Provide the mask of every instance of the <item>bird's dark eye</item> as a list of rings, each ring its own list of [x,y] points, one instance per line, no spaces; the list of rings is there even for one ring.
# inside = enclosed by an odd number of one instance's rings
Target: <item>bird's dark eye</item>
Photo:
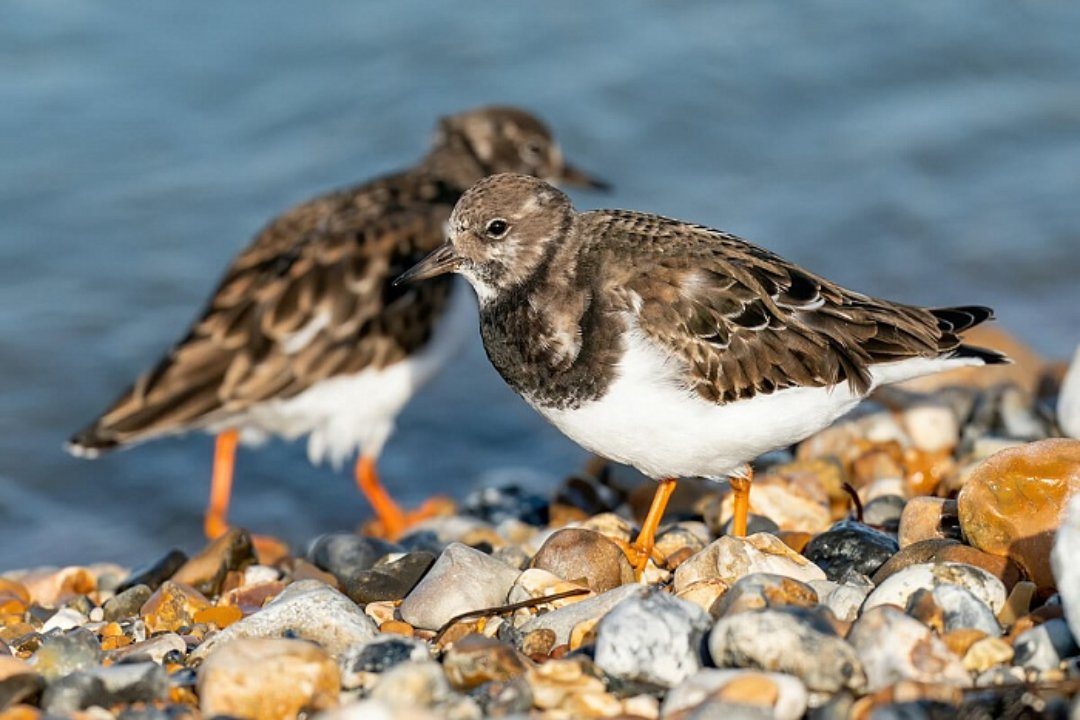
[[[506,235],[509,229],[509,224],[504,220],[500,218],[491,220],[487,224],[485,230],[486,235],[493,239],[499,239]]]
[[[531,142],[521,147],[519,152],[523,160],[528,163],[538,163],[542,160],[544,148],[538,143],[535,142]]]

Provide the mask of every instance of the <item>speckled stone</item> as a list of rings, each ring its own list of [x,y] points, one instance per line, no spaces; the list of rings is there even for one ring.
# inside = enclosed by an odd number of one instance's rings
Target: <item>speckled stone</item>
[[[787,673],[800,678],[811,691],[836,692],[845,688],[858,691],[865,686],[866,678],[860,661],[854,649],[834,632],[832,627],[806,612],[793,609],[763,609],[720,618],[711,632],[708,644],[714,662],[720,667],[740,667]]]
[[[817,579],[825,579],[825,572],[804,557],[795,552],[776,537],[762,532],[744,538],[722,537],[681,564],[675,571],[674,586],[677,593],[695,581],[718,578],[732,586],[739,578],[752,573],[761,572],[786,576],[805,582]]]
[[[898,544],[891,536],[854,521],[842,521],[832,526],[829,530],[814,537],[803,551],[803,555],[823,570],[828,579],[836,581],[850,571],[869,576],[875,572],[892,556],[899,550]]]
[[[590,588],[597,593],[602,593],[634,580],[633,570],[625,554],[617,544],[598,532],[577,528],[567,528],[558,531],[548,537],[531,561],[530,567],[546,570],[566,580],[584,579]]]
[[[892,607],[884,606],[865,610],[853,626],[847,638],[858,654],[866,671],[869,691],[876,691],[903,680],[961,685],[970,685],[970,677],[960,661],[930,629],[917,620]]]
[[[890,604],[905,607],[909,597],[918,589],[932,590],[941,585],[957,585],[970,591],[996,613],[1005,605],[1006,593],[1002,582],[986,571],[971,565],[944,562],[913,565],[895,573],[875,588],[865,601],[864,611],[882,604]]]

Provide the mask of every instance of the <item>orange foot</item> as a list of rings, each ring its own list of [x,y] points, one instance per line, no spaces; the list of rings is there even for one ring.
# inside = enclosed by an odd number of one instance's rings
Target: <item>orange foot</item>
[[[405,511],[393,500],[380,481],[376,470],[374,458],[362,455],[357,462],[355,470],[357,484],[374,509],[377,518],[365,524],[362,531],[366,534],[390,540],[395,540],[400,537],[410,528],[432,517],[452,514],[455,508],[453,501],[447,497],[437,496],[429,499],[415,510]]]
[[[664,511],[676,486],[676,479],[666,479],[660,481],[652,502],[637,539],[631,545],[626,545],[623,549],[634,569],[635,578],[639,583],[642,579],[648,562],[652,556],[655,540],[655,535],[663,516]]]

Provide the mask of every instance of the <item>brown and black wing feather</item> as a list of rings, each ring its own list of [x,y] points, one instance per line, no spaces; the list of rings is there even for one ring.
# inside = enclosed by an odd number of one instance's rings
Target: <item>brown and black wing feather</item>
[[[394,364],[426,343],[448,301],[451,279],[394,288],[391,281],[442,241],[443,227],[458,194],[436,182],[406,173],[367,185],[326,195],[302,204],[273,220],[233,262],[200,316],[181,340],[96,420],[70,440],[74,450],[88,453],[225,421],[266,400],[292,397],[324,379]]]
[[[614,268],[606,279],[613,294],[624,298],[623,308],[634,311],[639,330],[684,361],[687,385],[709,400],[724,403],[791,387],[822,387],[847,382],[859,394],[869,390],[872,365],[919,357],[977,356],[990,363],[1006,360],[996,352],[963,346],[958,333],[992,317],[989,307],[930,309],[894,303],[850,291],[733,235],[657,216],[621,211],[601,211],[583,216],[596,225],[594,251],[602,254],[600,266]]]

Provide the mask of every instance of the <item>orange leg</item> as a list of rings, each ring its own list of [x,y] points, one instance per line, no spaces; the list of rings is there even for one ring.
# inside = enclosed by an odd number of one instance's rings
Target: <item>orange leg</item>
[[[229,429],[216,436],[211,489],[208,507],[204,519],[204,532],[207,538],[214,539],[224,534],[228,528],[227,519],[235,462],[235,456],[239,435],[237,430]]]
[[[753,472],[748,464],[744,469],[740,470],[740,474],[731,476],[729,480],[734,497],[734,502],[732,528],[732,537],[746,537],[749,511],[749,498]]]
[[[357,461],[355,468],[355,475],[358,486],[372,506],[375,512],[383,534],[389,538],[396,538],[404,531],[407,525],[405,514],[389,494],[381,482],[378,475],[374,457],[361,454]]]
[[[632,553],[632,562],[635,572],[635,577],[640,581],[652,553],[656,533],[667,505],[676,487],[677,481],[673,478],[659,481],[658,486],[648,512],[638,536],[631,547]]]

